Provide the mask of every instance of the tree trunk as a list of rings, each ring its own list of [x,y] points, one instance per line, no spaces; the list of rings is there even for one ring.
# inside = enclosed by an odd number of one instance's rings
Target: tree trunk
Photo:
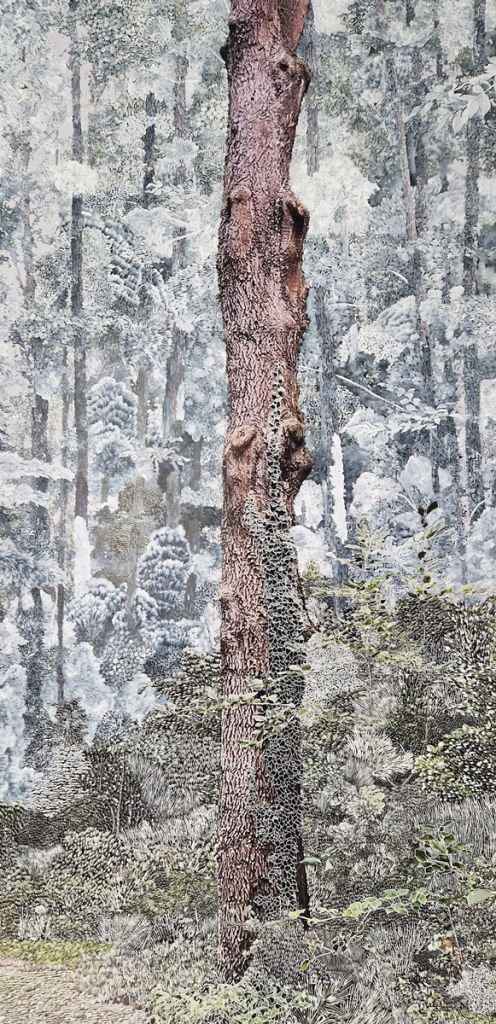
[[[60,707],[64,702],[65,679],[64,672],[65,659],[64,642],[64,628],[66,589],[65,579],[57,585],[57,653],[56,664],[57,686],[57,703]],[[68,346],[64,343],[61,360],[62,364],[61,383],[62,410],[61,421],[61,460],[62,466],[66,467],[68,463],[68,444],[70,397],[70,391],[68,373]],[[65,578],[66,564],[67,520],[69,492],[69,483],[65,480],[60,480],[60,491],[59,518],[57,532],[57,563],[63,577]],[[59,309],[65,309],[67,302],[68,290],[64,289],[59,300]]]
[[[407,239],[412,245],[412,276],[416,313],[416,325],[419,342],[419,364],[421,380],[421,393],[423,401],[432,408],[435,404],[434,383],[432,369],[432,340],[421,308],[426,296],[425,279],[425,258],[421,242],[428,229],[428,216],[426,194],[427,176],[426,159],[421,120],[417,117],[413,119],[407,133],[394,56],[390,54],[386,59],[387,72],[391,86],[394,105],[402,187],[405,209]],[[434,435],[427,431],[422,439],[421,449],[430,458],[432,486],[435,493],[438,489],[438,444]],[[412,57],[412,77],[415,84],[414,106],[421,105],[424,89],[421,78],[422,66],[420,54],[417,50]],[[406,4],[406,21],[408,26],[416,15],[413,1]]]
[[[184,363],[185,337],[174,322],[172,334],[172,346],[167,365],[163,415],[163,437],[181,438],[183,429],[183,414],[181,397],[184,387]],[[185,57],[177,54],[174,94],[174,132],[177,138],[184,138],[186,134],[186,78],[188,63]],[[166,489],[167,515],[167,524],[172,527],[177,526],[180,520],[181,474],[178,468],[168,474]],[[185,266],[186,248],[183,228],[179,228],[175,233],[172,256],[173,270],[179,271]],[[175,176],[175,185],[182,185],[185,181],[185,168],[180,166]]]
[[[136,392],[137,390],[137,417],[136,421],[137,437],[140,443],[144,445],[148,428],[148,376],[144,366],[140,366],[138,370]]]
[[[315,289],[314,302],[316,325],[320,340],[321,361],[319,386],[321,413],[322,480],[324,499],[324,529],[326,541],[331,551],[338,559],[341,554],[341,542],[338,535],[334,516],[335,510],[334,488],[332,477],[332,471],[334,467],[334,454],[333,445],[336,437],[339,433],[336,413],[337,407],[336,352],[334,333],[326,306],[326,297],[324,287],[320,285]],[[341,578],[341,563],[336,560],[333,564],[333,578],[337,584]],[[336,599],[335,604],[337,610],[341,604]]]
[[[307,172],[310,177],[319,170],[319,132],[318,107],[311,90],[306,99],[306,144]],[[309,0],[307,17],[302,40],[302,51],[303,57],[312,76],[314,79],[317,72],[316,35],[314,14],[312,0]]]
[[[81,517],[87,524],[88,512],[88,443],[87,398],[86,349],[82,319],[83,307],[83,235],[82,196],[76,195],[72,197],[71,212],[71,310],[74,320],[74,411],[77,453],[76,460],[75,501],[75,517]],[[78,0],[69,0],[69,18],[72,120],[72,159],[79,163],[83,162],[84,151],[81,118],[81,67],[77,20]]]
[[[456,404],[458,392],[458,380],[453,361],[448,352],[444,353],[442,360],[443,364],[443,380],[450,390],[449,402],[452,406],[452,411],[441,423],[438,429],[437,436],[439,456],[438,465],[438,490],[441,490],[439,475],[441,463],[449,473],[452,481],[453,502],[451,512],[457,535],[457,547],[460,558],[461,571],[464,583],[465,563],[465,533],[463,511],[463,502],[461,472],[461,461],[463,456],[461,442],[459,438],[456,420],[453,414]],[[450,298],[450,277],[448,273],[444,279],[442,293],[442,301],[444,305],[448,305]],[[447,342],[444,326],[440,326],[437,338],[439,349],[442,353],[446,348]]]
[[[484,488],[482,470],[482,446],[480,426],[480,373],[478,353],[476,343],[465,344],[463,356],[464,371],[466,424],[466,453],[469,520],[467,528],[479,517],[484,507]],[[464,271],[463,282],[466,295],[473,296],[478,292],[478,237],[480,153],[483,119],[478,115],[469,120],[466,132],[467,163],[465,189],[465,216],[463,266]],[[486,0],[474,0],[474,4],[472,74],[477,75],[483,73],[485,60],[485,28]]]
[[[333,580],[338,584],[341,574],[341,565],[338,560],[341,547],[334,520],[335,505],[332,472],[334,465],[334,442],[339,429],[336,420],[337,399],[336,362],[336,344],[326,307],[326,291],[320,284],[314,292],[314,313],[321,354],[319,387],[321,438],[321,484],[323,496],[324,520],[324,530],[327,545],[336,558],[333,564]],[[310,177],[317,173],[319,166],[319,130],[318,109],[310,89],[305,102],[307,119],[306,142],[307,173]],[[316,37],[313,6],[310,0],[302,41],[302,55],[314,80],[317,73]],[[339,609],[339,598],[335,599],[335,608]]]
[[[385,64],[393,101],[396,126],[402,190],[405,210],[407,236],[410,242],[415,242],[417,238],[417,232],[414,196],[411,181],[405,123],[394,56],[390,53],[386,57]]]
[[[154,123],[146,125],[145,133],[143,137],[144,147],[144,161],[145,167],[143,183],[143,207],[148,208],[155,205],[155,198],[149,190],[149,186],[153,184],[155,177],[156,141],[156,127]],[[157,103],[154,95],[151,91],[147,96],[145,102],[145,112],[148,117],[155,117],[157,110]]]
[[[223,563],[221,593],[222,622],[221,635],[224,698],[231,700],[258,686],[259,707],[243,702],[223,711],[221,734],[221,787],[219,811],[219,913],[220,961],[226,978],[241,976],[246,966],[251,933],[244,926],[247,914],[270,920],[303,900],[300,793],[301,767],[299,719],[289,707],[285,725],[270,735],[270,701],[297,709],[302,698],[301,674],[289,671],[298,657],[292,646],[310,633],[301,593],[296,558],[289,531],[295,497],[312,464],[304,445],[304,425],[298,399],[297,364],[302,334],[306,326],[306,287],[300,264],[309,215],[287,186],[297,117],[310,77],[305,64],[293,53],[303,30],[309,0],[234,0],[229,21],[229,38],[222,51],[227,67],[229,88],[228,140],[220,231],[218,267],[227,356],[228,422],[224,453]]]
[[[26,710],[24,715],[26,738],[26,762],[36,767],[40,764],[44,732],[42,722],[42,683],[45,666],[44,639],[45,627],[41,588],[31,588],[32,605],[20,618],[26,643],[23,649],[23,659],[26,669]],[[23,186],[20,208],[22,227],[22,246],[24,270],[24,299],[27,308],[34,307],[36,295],[36,281],[34,271],[34,244],[31,219],[31,205],[27,177],[31,153],[30,145],[27,141],[21,147],[22,182]],[[48,461],[48,401],[37,392],[37,375],[43,368],[43,346],[40,337],[33,337],[31,343],[31,355],[33,374],[33,394],[31,410],[31,456],[44,462]],[[35,555],[45,552],[50,539],[50,521],[47,509],[35,503],[31,507],[29,518],[31,541],[30,545]],[[33,485],[40,494],[47,494],[48,480],[44,477],[33,479]]]
[[[142,552],[139,531],[135,530],[129,544],[128,559],[128,571],[126,605],[126,622],[130,632],[134,632],[137,627],[135,612],[135,600],[137,588],[137,577],[139,557]],[[146,361],[142,361],[138,368],[136,383],[137,409],[136,422],[136,433],[139,444],[144,448],[148,429],[148,405],[149,383]],[[155,124],[147,125],[143,139],[144,146],[143,155],[144,168],[143,181],[143,207],[148,208],[154,204],[154,199],[147,190],[148,185],[154,181],[154,174],[156,135]],[[132,503],[130,514],[137,524],[143,514],[145,491],[145,478],[138,473],[134,482]],[[140,322],[144,324],[150,313],[150,298],[146,280],[140,292],[140,301],[138,314]],[[148,93],[146,100],[146,116],[152,116],[158,111],[154,93]],[[102,481],[102,502],[108,499],[108,480]],[[104,494],[104,482],[107,486]]]

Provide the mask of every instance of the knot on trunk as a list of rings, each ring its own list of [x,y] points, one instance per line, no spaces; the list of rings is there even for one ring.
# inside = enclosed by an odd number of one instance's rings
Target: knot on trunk
[[[313,461],[304,444],[304,425],[302,416],[292,415],[285,418],[281,425],[281,478],[284,483],[287,497],[289,515],[292,517],[294,500],[304,479],[309,475],[313,465]]]
[[[240,511],[244,506],[247,496],[255,481],[256,469],[264,447],[261,433],[255,423],[248,422],[233,429],[226,439],[224,451],[224,475],[230,482],[230,506],[232,511]]]
[[[281,48],[273,55],[271,75],[278,95],[291,97],[286,110],[290,120],[296,122],[303,97],[311,81],[311,73],[304,61],[286,48]]]

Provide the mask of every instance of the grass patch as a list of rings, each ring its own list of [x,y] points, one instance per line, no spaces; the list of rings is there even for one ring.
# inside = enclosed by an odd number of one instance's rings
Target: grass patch
[[[0,940],[0,960],[11,959],[21,959],[30,963],[44,965],[63,965],[73,968],[79,967],[84,956],[89,955],[96,955],[110,950],[110,943],[73,942],[64,940]]]

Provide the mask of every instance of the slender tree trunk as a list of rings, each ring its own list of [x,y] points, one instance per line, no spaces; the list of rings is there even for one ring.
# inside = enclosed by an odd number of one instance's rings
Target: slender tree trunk
[[[44,461],[48,460],[48,416],[49,408],[48,401],[36,391],[37,375],[43,368],[43,346],[40,338],[34,337],[31,344],[31,356],[34,375],[33,390],[33,403],[31,413],[31,449],[32,457]],[[34,306],[36,295],[36,283],[34,273],[34,246],[31,219],[31,203],[28,191],[24,187],[21,201],[22,241],[24,272],[24,298],[27,306]],[[21,161],[24,179],[27,174],[31,155],[30,144],[24,144],[21,151]],[[49,529],[47,510],[38,509],[34,512],[37,525],[43,530]],[[34,482],[38,490],[45,493],[48,485],[46,478],[39,478]]]
[[[411,183],[408,149],[404,116],[400,93],[397,71],[394,57],[390,52],[386,57],[385,63],[392,96],[396,125],[401,181],[406,219],[406,228],[407,236],[410,242],[415,242],[417,238],[417,232],[414,195]]]
[[[41,690],[45,666],[44,641],[44,617],[41,588],[33,587],[31,591],[32,606],[20,617],[26,642],[23,651],[23,658],[26,668],[26,709],[25,713],[26,749],[26,762],[38,767],[42,754],[43,734],[42,715],[43,707]],[[21,159],[23,191],[20,207],[22,227],[22,245],[24,269],[24,298],[27,308],[33,307],[36,299],[36,281],[34,271],[34,244],[31,217],[31,205],[27,177],[31,153],[30,145],[27,141],[21,148]],[[43,346],[40,338],[34,336],[31,342],[31,354],[33,373],[33,395],[31,411],[31,456],[44,462],[48,461],[48,401],[37,392],[37,375],[43,368]],[[36,555],[46,550],[50,537],[50,521],[47,509],[35,503],[31,507],[30,517],[31,546]],[[33,485],[42,496],[48,492],[48,479],[41,477],[33,480]]]
[[[126,606],[126,619],[129,630],[133,632],[136,628],[135,607],[135,599],[137,588],[137,577],[139,557],[141,553],[139,531],[135,531],[130,543],[128,558],[128,572]],[[144,448],[148,427],[148,402],[149,384],[147,368],[143,361],[138,369],[136,384],[137,408],[136,428],[138,441]],[[155,174],[156,142],[156,131],[155,124],[147,125],[143,139],[144,146],[143,157],[144,164],[143,185],[143,207],[148,208],[155,203],[154,197],[147,191],[148,185],[154,181]],[[143,512],[145,491],[145,481],[142,475],[137,475],[134,484],[131,514],[135,522],[138,522]],[[150,310],[149,292],[145,281],[142,287],[138,314],[140,322],[145,323]],[[157,105],[153,93],[149,93],[146,99],[146,114],[150,117],[156,115]]]
[[[419,341],[419,357],[422,397],[427,406],[435,407],[435,393],[432,366],[432,341],[422,308],[426,296],[425,281],[425,258],[422,243],[428,228],[428,216],[426,195],[427,173],[425,149],[420,118],[414,118],[407,133],[394,55],[389,54],[385,60],[392,93],[395,115],[402,187],[405,209],[407,239],[412,245],[412,274],[416,313],[416,324]],[[435,436],[429,433],[424,436],[422,447],[430,459],[432,484],[435,494],[438,489],[438,444]],[[412,69],[413,79],[416,84],[414,102],[416,106],[421,102],[423,95],[421,80],[422,67],[420,54],[416,50],[412,59]],[[406,20],[408,26],[415,18],[415,7],[413,2],[406,2]]]
[[[484,488],[482,470],[482,444],[480,426],[480,372],[477,343],[471,342],[466,344],[463,352],[466,415],[466,452],[469,519],[468,527],[479,517],[484,507]],[[465,217],[463,265],[465,294],[473,296],[478,292],[478,255],[479,193],[480,155],[483,120],[479,115],[469,119],[466,132],[467,163],[465,189]],[[486,0],[474,0],[472,74],[477,75],[483,73],[485,60],[485,34]]]
[[[307,95],[306,102],[306,143],[307,172],[310,177],[319,171],[319,132],[318,107],[311,90]],[[316,36],[314,12],[311,0],[308,6],[308,12],[302,39],[302,51],[303,57],[313,78],[315,78],[317,71]]]
[[[136,423],[138,441],[142,444],[146,443],[145,442],[148,426],[148,376],[145,368],[141,365],[138,371],[136,392],[137,390],[137,418]]]
[[[64,667],[65,660],[64,655],[65,582],[60,582],[57,587],[57,702],[60,707],[64,702],[64,690],[65,686]],[[57,560],[60,571],[65,577],[66,563],[66,543],[68,500],[68,481],[62,480],[60,484],[60,508],[57,541]],[[62,466],[67,466],[67,440],[69,425],[69,384],[67,370],[67,347],[64,347],[62,355],[62,406],[61,429],[62,440],[61,455]]]
[[[463,503],[461,473],[462,447],[459,438],[456,420],[451,412],[441,423],[437,435],[440,458],[438,462],[438,490],[441,490],[439,477],[441,462],[449,473],[452,481],[453,499],[452,514],[457,536],[457,543],[463,580],[465,583],[465,533],[463,511]],[[458,390],[458,381],[452,357],[446,353],[443,358],[443,379],[450,389],[450,401],[453,411],[456,405]],[[450,303],[450,278],[448,273],[443,284],[442,299],[444,306]],[[441,353],[447,344],[444,325],[438,333],[438,345]]]
[[[77,452],[75,488],[75,517],[81,517],[87,524],[88,512],[88,443],[87,398],[86,346],[82,320],[83,308],[83,235],[82,196],[76,195],[72,197],[71,212],[71,309],[74,320],[74,412]],[[82,165],[84,152],[81,118],[81,65],[77,18],[78,0],[69,0],[69,18],[72,120],[72,159]]]
[[[314,305],[316,325],[320,340],[321,357],[319,387],[321,411],[321,437],[324,502],[324,528],[327,545],[338,559],[341,553],[341,545],[334,518],[335,510],[334,489],[332,475],[334,464],[333,444],[340,431],[336,415],[337,405],[336,354],[335,338],[326,304],[325,288],[321,285],[317,285],[314,295]],[[341,577],[341,565],[337,560],[333,565],[333,576],[338,584]]]
[[[155,198],[148,188],[153,184],[155,177],[156,143],[156,128],[155,123],[147,124],[143,138],[144,146],[144,159],[145,167],[143,183],[143,207],[148,208],[155,205]],[[145,112],[148,117],[155,117],[157,110],[157,103],[154,95],[151,91],[147,96],[145,102]]]
[[[221,594],[222,621],[221,634],[224,697],[231,700],[259,685],[260,707],[245,702],[223,711],[221,744],[221,789],[219,811],[219,920],[221,965],[226,977],[238,977],[246,967],[250,933],[243,925],[247,914],[270,919],[306,900],[301,864],[300,753],[299,719],[289,708],[285,727],[270,735],[270,703],[265,704],[266,693],[278,704],[299,706],[302,698],[301,676],[290,672],[296,657],[292,644],[308,635],[309,625],[302,599],[295,552],[289,534],[295,496],[312,463],[304,445],[304,425],[298,399],[297,363],[302,334],[306,326],[306,287],[300,264],[309,215],[288,187],[288,175],[298,115],[310,74],[294,51],[303,29],[309,0],[234,0],[229,21],[229,38],[222,51],[227,66],[229,89],[228,137],[218,267],[227,354],[228,423],[224,454],[223,564]],[[261,736],[257,737],[256,710],[265,717]]]
[[[137,625],[136,621],[134,604],[137,588],[138,566],[139,558],[141,553],[139,532],[136,528],[130,540],[128,556],[128,577],[126,603],[126,618],[128,627],[131,632],[135,630]],[[133,502],[130,515],[137,524],[143,511],[145,482],[142,476],[137,476],[134,485]]]
[[[174,323],[173,327],[171,352],[167,363],[166,382],[163,413],[163,429],[164,437],[181,439],[183,428],[183,413],[181,396],[184,390],[184,366],[185,336]],[[174,92],[174,131],[177,138],[186,137],[186,78],[188,63],[184,56],[178,55],[176,59],[176,74]],[[180,521],[181,473],[178,469],[168,473],[166,487],[167,515],[168,526],[176,527]],[[179,271],[185,267],[186,249],[183,227],[176,230],[176,237],[173,244],[172,262],[174,271]],[[180,165],[175,177],[175,185],[182,185],[185,181],[185,169]]]
[[[323,493],[324,527],[326,541],[332,553],[339,558],[341,547],[334,519],[335,506],[332,473],[334,466],[334,445],[338,430],[337,417],[336,345],[326,306],[326,290],[319,284],[314,293],[314,312],[321,353],[319,383],[322,475],[321,484]],[[319,168],[319,129],[318,108],[311,89],[306,98],[306,145],[307,173],[310,177],[317,173]],[[314,81],[317,73],[316,35],[313,6],[310,0],[302,41],[301,52]],[[340,582],[341,564],[337,560],[332,564],[335,583]],[[340,603],[337,599],[335,603],[337,609]]]

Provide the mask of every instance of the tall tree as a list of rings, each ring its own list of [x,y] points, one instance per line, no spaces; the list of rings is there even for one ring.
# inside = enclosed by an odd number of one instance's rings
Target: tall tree
[[[480,424],[480,381],[481,375],[476,341],[468,341],[463,351],[463,373],[465,389],[466,420],[465,424],[468,504],[470,517],[468,525],[480,515],[484,506],[484,490],[482,470],[482,446]],[[480,155],[483,125],[483,117],[477,114],[468,121],[466,132],[466,161],[464,245],[463,260],[463,281],[466,294],[471,297],[478,292],[478,251]],[[484,72],[486,33],[486,0],[474,0],[473,11],[473,32],[471,70],[474,77]]]
[[[83,224],[82,195],[76,194],[72,196],[71,211],[71,309],[74,319],[74,411],[77,451],[77,459],[75,489],[75,518],[80,517],[86,524],[88,515],[88,443],[86,346],[82,321],[83,307]],[[84,148],[81,115],[81,60],[77,18],[78,0],[69,0],[69,19],[72,117],[72,159],[82,165],[84,153]]]
[[[333,475],[336,465],[336,444],[340,444],[339,431],[336,369],[338,344],[327,306],[328,293],[324,285],[320,282],[313,291],[313,310],[319,341],[320,366],[319,375],[321,484],[323,496],[325,540],[335,558],[333,565],[333,575],[337,585],[341,575],[341,565],[339,558],[341,547],[335,521],[335,486]],[[306,166],[308,177],[318,174],[320,161],[319,142],[319,112],[314,89],[309,92],[305,102],[306,110]],[[317,49],[317,37],[312,0],[310,0],[302,41],[301,52],[314,81],[318,72]],[[336,597],[334,605],[339,606],[339,601]]]
[[[163,428],[165,437],[179,439],[182,435],[184,424],[181,397],[184,391],[184,351],[186,339],[183,332],[173,323],[171,352],[168,360],[163,412]],[[174,106],[173,120],[175,138],[184,140],[186,133],[186,78],[188,63],[183,53],[177,53],[175,61]],[[173,468],[168,474],[166,491],[168,524],[173,527],[178,525],[180,518],[181,477],[179,468]],[[179,272],[185,267],[186,253],[184,229],[180,228],[174,232],[172,260],[174,271]],[[174,177],[174,184],[179,187],[184,186],[186,178],[185,168],[181,161]]]
[[[307,15],[308,0],[234,0],[229,21],[229,37],[222,51],[228,72],[229,106],[226,161],[218,265],[227,357],[228,421],[224,452],[223,561],[221,593],[222,622],[223,694],[232,705],[223,712],[221,748],[221,788],[219,814],[220,958],[225,976],[238,977],[245,969],[250,939],[244,920],[251,913],[262,919],[278,916],[285,907],[307,906],[306,880],[301,865],[300,790],[301,760],[297,709],[302,697],[301,674],[292,673],[295,641],[303,640],[309,631],[290,532],[295,497],[312,464],[305,447],[303,419],[298,400],[297,360],[306,318],[307,289],[300,265],[309,216],[287,184],[299,110],[311,76],[304,62],[294,55]],[[283,727],[271,734],[269,713],[274,702],[288,709]],[[246,698],[251,689],[258,703]]]
[[[41,587],[31,587],[31,607],[23,614],[23,629],[25,636],[24,658],[26,667],[26,703],[25,722],[27,743],[26,748],[26,762],[39,766],[43,736],[42,715],[42,690],[44,659],[44,615]],[[22,191],[20,207],[22,227],[22,245],[24,269],[24,298],[27,309],[34,315],[36,298],[36,282],[34,266],[34,243],[32,226],[31,203],[27,182],[31,150],[29,141],[25,139],[21,143]],[[33,377],[33,395],[31,411],[31,453],[33,458],[48,462],[48,400],[39,393],[38,377],[44,366],[43,339],[34,331],[31,338],[30,354]],[[50,518],[42,499],[41,503],[32,505],[31,526],[31,541],[34,551],[40,552],[46,549],[50,539]],[[46,495],[48,488],[48,480],[42,477],[33,481],[41,495]]]
[[[57,704],[61,706],[64,702],[64,688],[65,684],[64,669],[65,652],[64,647],[64,635],[66,592],[66,585],[64,580],[57,583],[57,662],[56,666],[57,686]],[[57,562],[63,578],[66,570],[66,547],[67,515],[69,492],[67,481],[62,478],[60,485],[59,519],[57,534]],[[62,375],[61,380],[62,402],[61,427],[61,458],[62,466],[66,467],[68,454],[67,449],[67,436],[69,424],[69,385],[67,369],[67,345],[64,345],[62,355]]]

